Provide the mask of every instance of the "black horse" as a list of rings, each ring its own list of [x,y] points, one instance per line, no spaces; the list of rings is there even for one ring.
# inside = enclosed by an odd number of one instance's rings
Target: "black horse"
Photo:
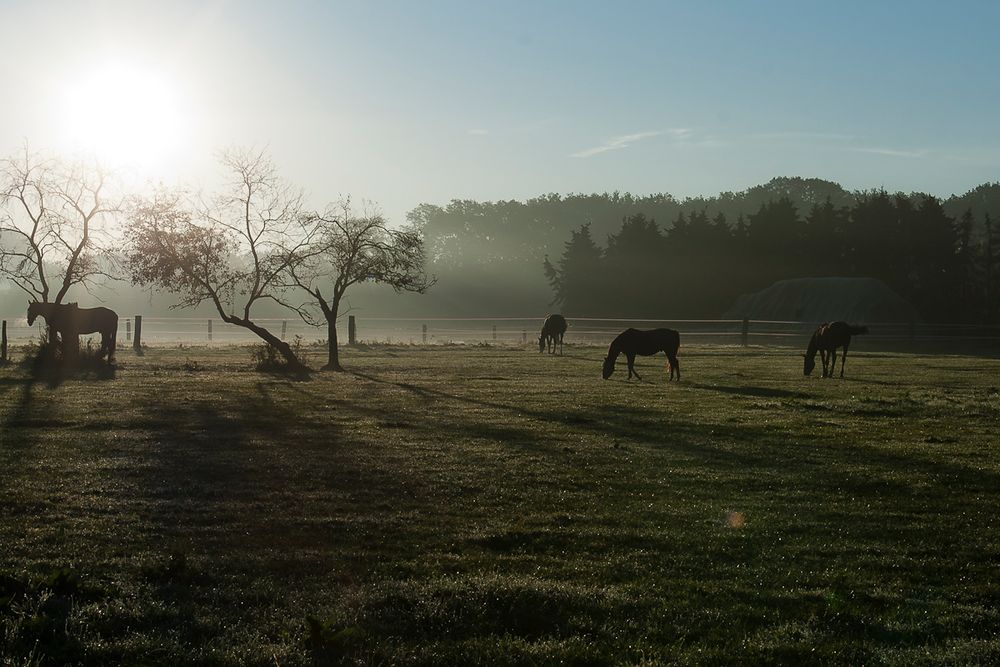
[[[554,354],[556,342],[558,343],[560,355],[562,354],[563,336],[567,329],[567,323],[564,317],[559,314],[552,314],[545,318],[539,338],[539,352],[545,352],[547,345],[549,348],[549,352]]]
[[[670,380],[674,379],[675,371],[678,382],[680,378],[680,369],[677,354],[680,343],[679,333],[675,330],[664,328],[644,331],[629,328],[617,336],[609,347],[608,354],[604,361],[602,374],[604,379],[608,379],[614,371],[617,357],[621,354],[625,354],[628,362],[629,380],[634,375],[640,380],[642,379],[634,367],[635,355],[650,356],[664,351],[668,359],[670,372]]]
[[[820,353],[823,366],[823,377],[833,377],[836,365],[837,348],[843,347],[840,378],[844,376],[844,366],[852,335],[867,334],[869,329],[864,326],[853,326],[841,321],[830,323],[824,323],[819,326],[811,338],[804,360],[804,375],[809,377],[815,366],[815,358],[817,351]]]
[[[30,327],[39,316],[44,318],[51,331],[55,332],[62,340],[65,351],[72,357],[76,351],[68,348],[78,346],[79,334],[101,333],[101,347],[99,356],[107,355],[107,362],[112,364],[115,350],[118,321],[118,315],[113,311],[105,307],[89,308],[79,308],[76,303],[64,304],[28,302],[27,322]]]

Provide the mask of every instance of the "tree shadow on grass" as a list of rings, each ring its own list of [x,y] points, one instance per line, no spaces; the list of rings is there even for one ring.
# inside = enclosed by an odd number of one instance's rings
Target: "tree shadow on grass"
[[[695,383],[688,385],[694,388],[724,393],[729,394],[771,398],[792,398],[803,399],[810,398],[812,395],[799,391],[794,391],[776,388],[753,386],[725,386]]]
[[[318,420],[304,413],[302,401],[280,400],[306,391],[303,383],[287,379],[281,383],[259,382],[252,393],[239,393],[222,399],[204,398],[185,403],[173,402],[140,425],[150,442],[146,490],[153,515],[150,520],[171,540],[196,541],[204,547],[216,542],[220,548],[283,549],[301,545],[307,550],[338,543],[344,534],[328,528],[335,523],[349,524],[350,517],[370,515],[373,507],[385,499],[419,497],[419,482],[364,455],[368,452],[349,430],[334,419]],[[336,496],[339,512],[323,504]],[[330,518],[330,512],[347,515],[343,520]],[[318,397],[317,406],[328,403],[325,397]],[[325,516],[326,529],[316,529]]]
[[[782,428],[722,423],[698,423],[667,417],[661,411],[617,404],[591,406],[585,409],[541,410],[524,405],[516,405],[466,396],[404,382],[398,382],[355,371],[355,376],[377,383],[397,387],[428,401],[441,401],[489,408],[505,413],[591,432],[607,438],[638,441],[652,447],[671,450],[688,456],[716,470],[725,470],[749,477],[756,472],[789,475],[797,464],[800,449],[789,441],[791,437],[800,438],[802,434],[790,434]],[[986,488],[1000,486],[1000,474],[990,470],[978,469],[911,452],[895,453],[878,447],[859,444],[845,444],[841,431],[825,429],[808,435],[810,444],[823,449],[820,459],[801,468],[800,475],[805,475],[804,486],[816,483],[842,485],[861,490],[878,491],[882,478],[894,478],[907,469],[920,476],[945,476],[967,487]],[[511,443],[538,442],[538,433],[532,429],[503,426]],[[809,397],[804,393],[750,386],[748,394],[792,398]],[[464,430],[489,432],[489,427],[480,419]],[[443,425],[436,419],[427,425],[428,430],[439,432]],[[869,468],[861,473],[858,467],[863,461]],[[447,424],[447,428],[456,429],[456,420]],[[741,389],[726,387],[723,391]],[[718,389],[706,384],[705,389]]]

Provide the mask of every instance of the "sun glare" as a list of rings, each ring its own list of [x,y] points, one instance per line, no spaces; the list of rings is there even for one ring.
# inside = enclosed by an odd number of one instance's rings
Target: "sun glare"
[[[184,130],[181,113],[176,94],[166,79],[154,72],[121,64],[111,64],[85,72],[66,87],[61,113],[68,142],[75,148],[93,153],[102,159],[120,166],[147,168],[157,165],[176,151]]]

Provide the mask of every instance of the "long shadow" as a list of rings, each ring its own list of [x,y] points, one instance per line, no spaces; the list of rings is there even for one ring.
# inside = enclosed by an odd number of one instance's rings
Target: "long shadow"
[[[229,554],[233,548],[275,550],[302,544],[305,551],[345,540],[343,533],[316,529],[318,518],[327,517],[326,523],[349,522],[352,516],[370,514],[374,505],[386,498],[415,498],[418,482],[369,458],[361,457],[349,430],[335,420],[309,420],[300,401],[277,400],[284,391],[310,394],[299,381],[287,379],[279,382],[258,382],[253,392],[214,400],[208,398],[186,403],[172,401],[138,426],[148,432],[146,479],[143,485],[154,529],[170,541],[193,545],[199,550],[214,550],[216,544]],[[390,530],[388,526],[377,525],[372,531]]]
[[[4,383],[10,390],[20,384],[21,394],[4,420],[0,433],[0,497],[8,515],[26,522],[30,516],[19,488],[35,458],[37,441],[37,427],[44,427],[48,421],[44,419],[35,424],[32,418],[36,380],[30,377],[21,379],[5,378]]]
[[[713,467],[737,469],[749,474],[756,470],[776,471],[786,475],[789,462],[788,434],[778,429],[716,423],[695,424],[678,420],[664,421],[663,414],[652,410],[618,405],[610,405],[580,410],[552,412],[453,394],[441,390],[388,380],[366,373],[352,372],[356,376],[378,383],[398,387],[415,394],[426,400],[440,400],[486,407],[574,428],[581,428],[613,438],[629,438],[696,457],[709,458]],[[809,440],[818,445],[826,445],[825,455],[833,458],[827,464],[837,465],[840,469],[823,468],[822,478],[830,483],[857,482],[857,464],[862,461],[893,476],[903,469],[913,469],[923,474],[948,475],[964,485],[1000,486],[1000,473],[977,469],[912,453],[898,454],[863,445],[845,446],[835,430],[811,435]],[[724,443],[741,443],[756,448],[754,452],[722,447]],[[520,440],[530,441],[538,435],[527,429],[508,429],[520,431]]]
[[[730,394],[772,398],[797,398],[802,399],[811,397],[807,393],[782,389],[756,386],[725,386],[694,383],[689,385],[694,388]]]
[[[414,394],[424,400],[439,400],[485,407],[571,428],[582,428],[613,439],[631,439],[695,456],[709,456],[723,465],[743,469],[768,462],[762,455],[744,454],[712,445],[711,441],[758,439],[769,436],[767,430],[747,427],[737,428],[724,424],[695,424],[677,421],[664,421],[662,414],[651,410],[619,405],[593,407],[586,410],[550,411],[463,396],[403,382],[396,382],[354,370],[353,375],[377,383],[397,387]],[[530,429],[491,425],[479,420],[466,430],[474,435],[492,433],[510,444],[531,443],[531,449],[551,454],[551,449],[537,445],[538,433]],[[431,430],[439,432],[443,425],[434,423]],[[453,430],[457,425],[451,421],[446,427]]]
[[[21,395],[17,402],[4,421],[4,436],[2,440],[5,445],[9,445],[12,441],[23,447],[24,443],[23,434],[18,430],[21,426],[34,423],[30,416],[32,412],[33,394],[37,379],[30,377],[13,379],[15,378],[4,379],[3,384],[7,386],[6,392],[17,386],[22,388]],[[11,437],[11,433],[17,433],[18,437]],[[44,425],[45,419],[39,421]]]

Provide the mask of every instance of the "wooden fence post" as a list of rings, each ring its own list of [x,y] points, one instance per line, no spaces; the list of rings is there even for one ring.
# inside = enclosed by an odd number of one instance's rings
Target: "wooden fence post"
[[[8,359],[8,349],[7,326],[7,320],[2,320],[2,334],[0,334],[0,362],[6,363]]]
[[[497,329],[495,323],[492,327],[492,337],[494,344],[497,340]]]
[[[212,319],[208,319],[208,341],[212,342],[213,338]]]
[[[356,330],[356,320],[354,315],[349,315],[348,324],[349,345],[356,345],[357,341]]]
[[[286,338],[287,328],[287,320],[283,320],[282,322],[281,337],[283,341]]]
[[[522,345],[526,345],[527,343],[527,335],[526,330],[522,329]]]
[[[141,335],[142,315],[135,315],[134,318],[135,323],[135,327],[133,343],[133,347],[135,351],[141,351]]]
[[[422,343],[425,344],[427,343],[427,325],[423,323],[422,328]]]
[[[126,337],[126,341],[132,341],[131,319],[126,318],[125,323]]]
[[[742,324],[741,338],[742,340],[742,347],[748,347],[749,323],[749,319],[744,318]]]

